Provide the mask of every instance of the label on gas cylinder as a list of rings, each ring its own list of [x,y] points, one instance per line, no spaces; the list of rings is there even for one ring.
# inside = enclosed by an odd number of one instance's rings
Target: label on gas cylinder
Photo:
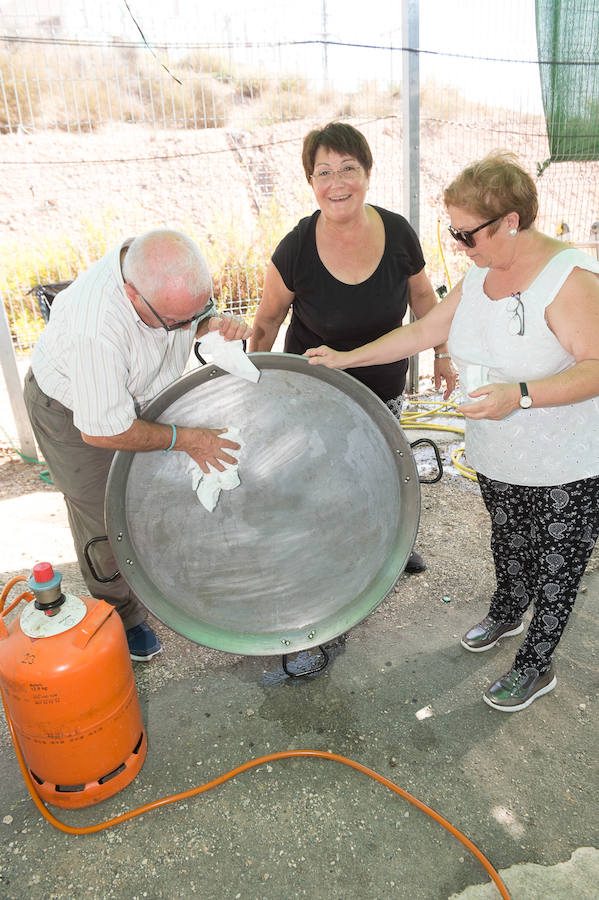
[[[29,603],[21,615],[20,620],[21,629],[29,638],[41,638],[54,636],[62,633],[74,627],[83,620],[87,612],[87,606],[81,598],[65,593],[64,603],[56,610],[54,615],[49,615],[46,611],[37,609],[33,601]]]

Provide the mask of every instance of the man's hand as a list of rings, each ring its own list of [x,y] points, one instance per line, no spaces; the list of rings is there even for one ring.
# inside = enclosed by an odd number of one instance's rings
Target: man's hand
[[[177,440],[176,449],[185,451],[200,467],[205,474],[209,474],[211,465],[220,472],[225,470],[224,462],[231,464],[237,463],[237,459],[229,454],[227,450],[240,450],[240,444],[232,441],[223,436],[227,429],[180,428],[177,431]]]
[[[177,426],[175,446],[171,450],[187,452],[200,466],[203,472],[207,474],[212,466],[220,471],[226,470],[223,463],[236,464],[238,460],[226,450],[239,450],[241,445],[225,437],[226,429],[194,428]],[[172,435],[170,426],[144,420],[136,419],[127,431],[117,435],[107,436],[92,436],[82,433],[83,440],[90,445],[116,450],[139,452],[165,450]]]
[[[249,338],[252,333],[252,328],[241,318],[226,314],[212,317],[208,320],[208,331],[218,331],[226,341],[243,340]]]

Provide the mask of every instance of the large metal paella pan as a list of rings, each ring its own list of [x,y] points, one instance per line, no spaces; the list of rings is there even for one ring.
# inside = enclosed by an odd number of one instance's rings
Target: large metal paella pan
[[[107,534],[123,575],[149,610],[174,631],[202,645],[237,653],[255,655],[285,654],[325,643],[356,625],[378,606],[403,570],[415,540],[420,510],[420,484],[409,444],[386,406],[370,391],[346,373],[310,366],[302,356],[258,352],[250,357],[262,374],[256,385],[208,364],[182,377],[158,396],[146,410],[145,418],[178,425],[239,428],[242,445],[239,467],[240,487],[222,493],[214,512],[207,512],[193,492],[186,453],[116,453],[109,476],[105,509]]]

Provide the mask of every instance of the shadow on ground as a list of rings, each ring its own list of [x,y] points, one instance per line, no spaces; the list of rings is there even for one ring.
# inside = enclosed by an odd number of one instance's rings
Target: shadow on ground
[[[486,706],[480,697],[487,684],[509,668],[518,642],[511,638],[485,654],[469,654],[458,645],[461,634],[483,615],[493,585],[486,517],[478,491],[462,480],[447,477],[441,484],[423,488],[418,548],[430,566],[420,577],[403,575],[381,606],[334,648],[328,668],[309,678],[289,678],[280,657],[238,657],[194,645],[155,621],[165,652],[147,664],[135,663],[134,670],[150,749],[139,777],[113,798],[80,812],[52,811],[71,825],[86,826],[212,779],[247,760],[278,751],[313,749],[343,755],[379,772],[441,814],[473,841],[505,876],[514,900],[578,900],[599,881],[599,836],[597,762],[598,633],[596,611],[599,582],[596,553],[556,659],[558,688],[523,712],[506,716]],[[397,898],[440,900],[462,893],[469,899],[500,896],[481,864],[458,840],[410,803],[364,775],[331,759],[301,758],[270,761],[201,796],[168,805],[113,828],[86,836],[65,835],[46,822],[34,807],[18,769],[4,719],[0,724],[0,818],[4,850],[0,864],[0,897],[10,900],[29,898],[220,898],[342,900]],[[57,552],[65,584],[71,593],[85,593],[59,518],[33,523],[31,506],[20,517],[11,506],[10,562],[1,580],[26,572],[35,561]]]

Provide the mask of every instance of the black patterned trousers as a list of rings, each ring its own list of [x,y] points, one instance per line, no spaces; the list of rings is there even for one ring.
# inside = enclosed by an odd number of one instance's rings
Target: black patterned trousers
[[[541,673],[548,669],[573,607],[579,585],[599,533],[599,476],[549,487],[520,486],[499,482],[478,474],[482,496],[491,518],[492,530],[491,545],[495,566],[497,586],[490,603],[489,615],[498,621],[518,622],[532,602],[535,610],[526,636],[516,655],[514,666],[521,672],[531,667]]]

